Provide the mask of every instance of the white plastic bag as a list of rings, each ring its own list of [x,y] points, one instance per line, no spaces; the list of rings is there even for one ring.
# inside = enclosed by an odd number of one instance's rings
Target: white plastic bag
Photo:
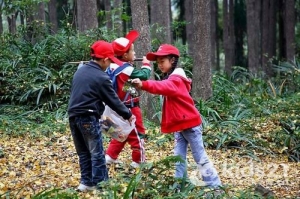
[[[130,124],[128,120],[125,120],[114,111],[108,106],[106,104],[103,114],[101,124],[101,128],[102,132],[117,140],[121,142],[124,142],[127,138],[129,134],[135,127],[135,118]]]

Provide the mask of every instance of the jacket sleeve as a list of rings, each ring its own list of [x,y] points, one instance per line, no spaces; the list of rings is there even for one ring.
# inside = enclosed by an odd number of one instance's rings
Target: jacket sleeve
[[[101,89],[100,87],[100,91],[103,99],[103,102],[107,105],[118,114],[124,118],[125,119],[129,119],[132,115],[131,111],[123,104],[117,95],[112,86],[111,80],[107,79],[103,82]]]
[[[179,89],[180,79],[169,79],[171,78],[164,80],[160,81],[152,80],[142,81],[142,87],[141,89],[153,94],[156,94],[166,96],[178,96]]]
[[[142,66],[141,69],[134,68],[134,69],[131,74],[130,77],[131,79],[138,78],[142,80],[148,80],[150,78],[151,72],[151,67],[149,66]]]

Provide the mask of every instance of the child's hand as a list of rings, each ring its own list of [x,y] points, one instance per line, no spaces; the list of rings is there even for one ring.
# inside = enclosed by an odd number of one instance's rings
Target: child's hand
[[[141,88],[142,86],[142,81],[138,78],[134,79],[132,79],[131,82],[132,85],[137,88]]]
[[[132,114],[132,115],[128,120],[131,126],[132,121],[136,119],[135,115]]]
[[[143,56],[143,59],[142,64],[145,65],[150,65],[150,61],[145,57],[147,56]]]

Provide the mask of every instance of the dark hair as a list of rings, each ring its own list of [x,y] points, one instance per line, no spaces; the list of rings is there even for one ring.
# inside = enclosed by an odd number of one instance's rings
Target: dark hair
[[[102,58],[98,58],[94,56],[90,57],[93,59],[91,60],[100,61],[101,59]]]
[[[168,73],[164,73],[163,75],[163,79],[168,79],[169,75],[176,69],[174,68],[178,68],[178,63],[179,57],[176,55],[171,55],[173,54],[169,55],[166,57],[170,60],[174,58],[174,62],[172,63],[172,67],[170,71]]]

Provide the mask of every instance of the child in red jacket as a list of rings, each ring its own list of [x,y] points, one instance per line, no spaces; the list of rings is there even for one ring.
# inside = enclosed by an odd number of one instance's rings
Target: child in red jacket
[[[158,67],[165,76],[163,81],[158,81],[152,80],[142,81],[139,79],[133,79],[132,82],[136,87],[151,93],[165,96],[164,98],[162,110],[161,133],[174,133],[175,141],[174,155],[178,155],[185,161],[187,157],[187,150],[189,144],[190,146],[193,157],[197,165],[202,177],[207,186],[211,186],[213,187],[221,185],[221,181],[213,164],[209,159],[204,148],[202,137],[202,123],[200,115],[194,104],[193,100],[189,93],[191,89],[191,80],[187,78],[186,74],[182,68],[177,67],[177,63],[180,55],[177,48],[168,44],[162,44],[155,53],[150,52],[146,56],[148,60],[157,62]],[[187,171],[187,167],[186,163],[177,163],[176,168],[175,177],[180,178],[184,177]]]
[[[122,150],[126,143],[130,144],[132,152],[132,161],[131,166],[138,167],[140,163],[145,161],[144,139],[143,139],[145,132],[145,128],[143,124],[142,113],[139,104],[139,97],[128,95],[130,96],[126,97],[126,93],[123,89],[124,85],[129,79],[138,78],[145,80],[149,79],[151,71],[150,62],[144,56],[141,69],[136,69],[132,64],[135,59],[134,41],[138,38],[139,34],[137,30],[132,30],[124,37],[118,38],[112,42],[113,49],[117,58],[124,62],[123,66],[119,66],[113,63],[110,67],[114,69],[118,67],[123,67],[125,68],[118,74],[116,79],[117,83],[117,94],[122,102],[125,98],[125,105],[130,108],[132,113],[136,116],[136,123],[135,121],[136,128],[130,133],[128,137],[124,142],[120,142],[114,139],[112,139],[106,151],[106,163],[109,164],[118,162],[117,158],[119,154]],[[130,66],[124,67],[129,62]]]

